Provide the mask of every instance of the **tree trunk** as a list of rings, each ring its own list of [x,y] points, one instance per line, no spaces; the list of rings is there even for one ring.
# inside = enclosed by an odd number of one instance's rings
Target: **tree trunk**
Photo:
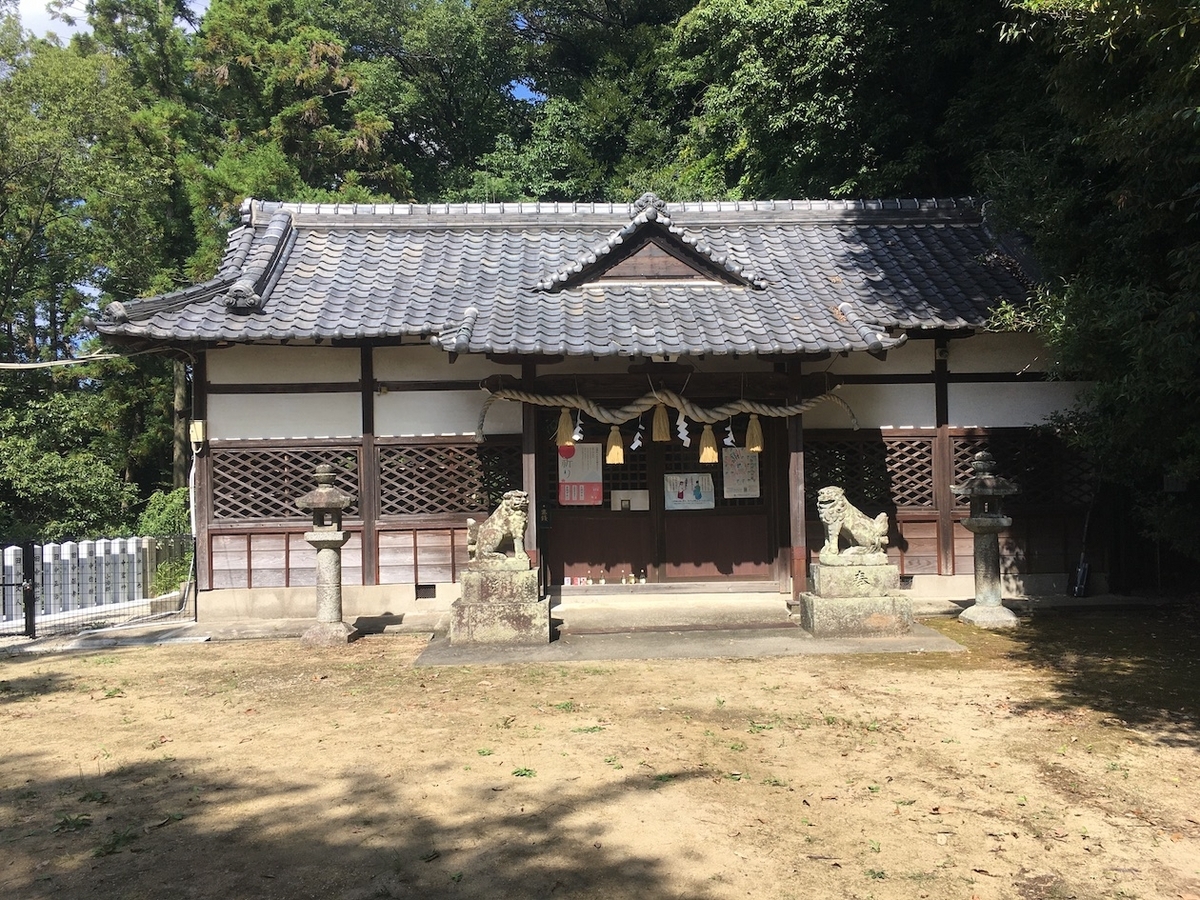
[[[177,488],[187,485],[188,469],[188,416],[186,370],[183,362],[177,359],[173,364],[173,385],[174,389],[173,406],[174,417],[173,444],[172,485]]]

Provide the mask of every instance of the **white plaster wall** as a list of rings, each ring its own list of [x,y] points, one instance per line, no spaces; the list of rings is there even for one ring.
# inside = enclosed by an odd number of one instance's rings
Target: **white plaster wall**
[[[593,357],[567,357],[561,363],[539,366],[538,375],[585,374],[626,374],[631,366],[644,364],[650,360],[644,357],[614,356]],[[753,356],[740,356],[708,354],[703,357],[684,356],[672,357],[672,361],[690,367],[698,373],[760,372],[773,372],[773,364]]]
[[[1040,372],[1048,370],[1052,365],[1053,357],[1041,339],[1031,333],[980,333],[969,338],[951,340],[948,344],[949,358],[948,363],[950,372],[963,373],[999,373]]]
[[[948,385],[949,424],[953,427],[1020,427],[1043,423],[1050,413],[1070,408],[1083,386],[1078,382],[1046,382],[955,384]]]
[[[849,404],[858,420],[860,427],[885,428],[914,427],[936,427],[935,395],[933,385],[846,385],[835,393]],[[844,429],[853,427],[850,418],[840,406],[830,401],[819,404],[803,416],[803,428]]]
[[[448,381],[472,379],[482,379],[492,374],[503,373],[521,376],[520,366],[504,366],[490,362],[485,356],[469,354],[460,355],[452,365],[447,352],[424,343],[394,347],[375,348],[373,358],[375,379],[385,381]]]
[[[826,372],[837,374],[847,374],[883,376],[901,374],[930,374],[934,368],[934,342],[930,340],[910,340],[898,348],[888,351],[886,361],[882,361],[865,352],[852,352],[844,356],[836,355],[830,359],[817,362],[804,363],[801,370],[803,374]]]
[[[207,352],[208,382],[215,384],[306,383],[331,382],[357,382],[360,377],[360,355],[358,349],[317,346],[237,345]]]
[[[475,435],[480,410],[488,394],[482,391],[443,391],[409,392],[397,391],[375,395],[375,433],[379,436],[397,437],[404,436],[422,436]],[[496,401],[489,410],[484,429],[484,434],[520,434],[522,430],[522,403],[509,401]]]
[[[283,394],[213,394],[208,397],[208,435],[210,439],[223,440],[326,438],[361,438],[362,431],[360,395],[356,392],[343,393]]]

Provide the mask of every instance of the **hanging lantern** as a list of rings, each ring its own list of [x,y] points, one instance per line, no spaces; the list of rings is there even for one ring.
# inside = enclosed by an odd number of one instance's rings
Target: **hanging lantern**
[[[656,442],[670,442],[670,429],[669,420],[666,408],[664,404],[658,403],[655,407],[652,426],[652,440]]]
[[[607,442],[605,462],[608,464],[621,465],[625,463],[624,454],[624,449],[619,427],[614,424],[610,427],[610,431]]]
[[[761,425],[757,414],[751,414],[746,434],[746,442],[745,449],[751,452],[758,453],[762,452],[764,444]]]
[[[700,442],[699,462],[703,464],[714,464],[718,462],[719,458],[714,432],[711,424],[705,424],[703,430]]]
[[[573,446],[575,442],[573,435],[574,428],[568,408],[563,407],[561,411],[558,423],[556,435],[556,442],[557,446],[562,447]]]

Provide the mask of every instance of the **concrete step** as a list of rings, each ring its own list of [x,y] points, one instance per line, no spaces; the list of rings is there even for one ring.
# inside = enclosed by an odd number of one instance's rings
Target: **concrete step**
[[[785,596],[777,593],[749,594],[662,594],[655,596],[611,595],[603,600],[594,596],[581,600],[574,597],[552,598],[551,618],[561,623],[558,629],[560,635],[583,634],[608,634],[655,631],[685,631],[796,628],[790,617]]]

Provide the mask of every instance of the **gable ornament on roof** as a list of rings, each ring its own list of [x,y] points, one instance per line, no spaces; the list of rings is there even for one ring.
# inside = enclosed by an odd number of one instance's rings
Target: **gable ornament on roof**
[[[764,289],[767,283],[758,273],[689,234],[681,227],[676,225],[667,211],[667,203],[652,192],[647,192],[631,205],[634,214],[629,223],[610,234],[604,242],[595,246],[568,265],[539,281],[535,288],[540,291],[556,291],[593,280],[651,243],[673,256],[698,275],[706,275],[710,283],[726,286],[731,285]]]

